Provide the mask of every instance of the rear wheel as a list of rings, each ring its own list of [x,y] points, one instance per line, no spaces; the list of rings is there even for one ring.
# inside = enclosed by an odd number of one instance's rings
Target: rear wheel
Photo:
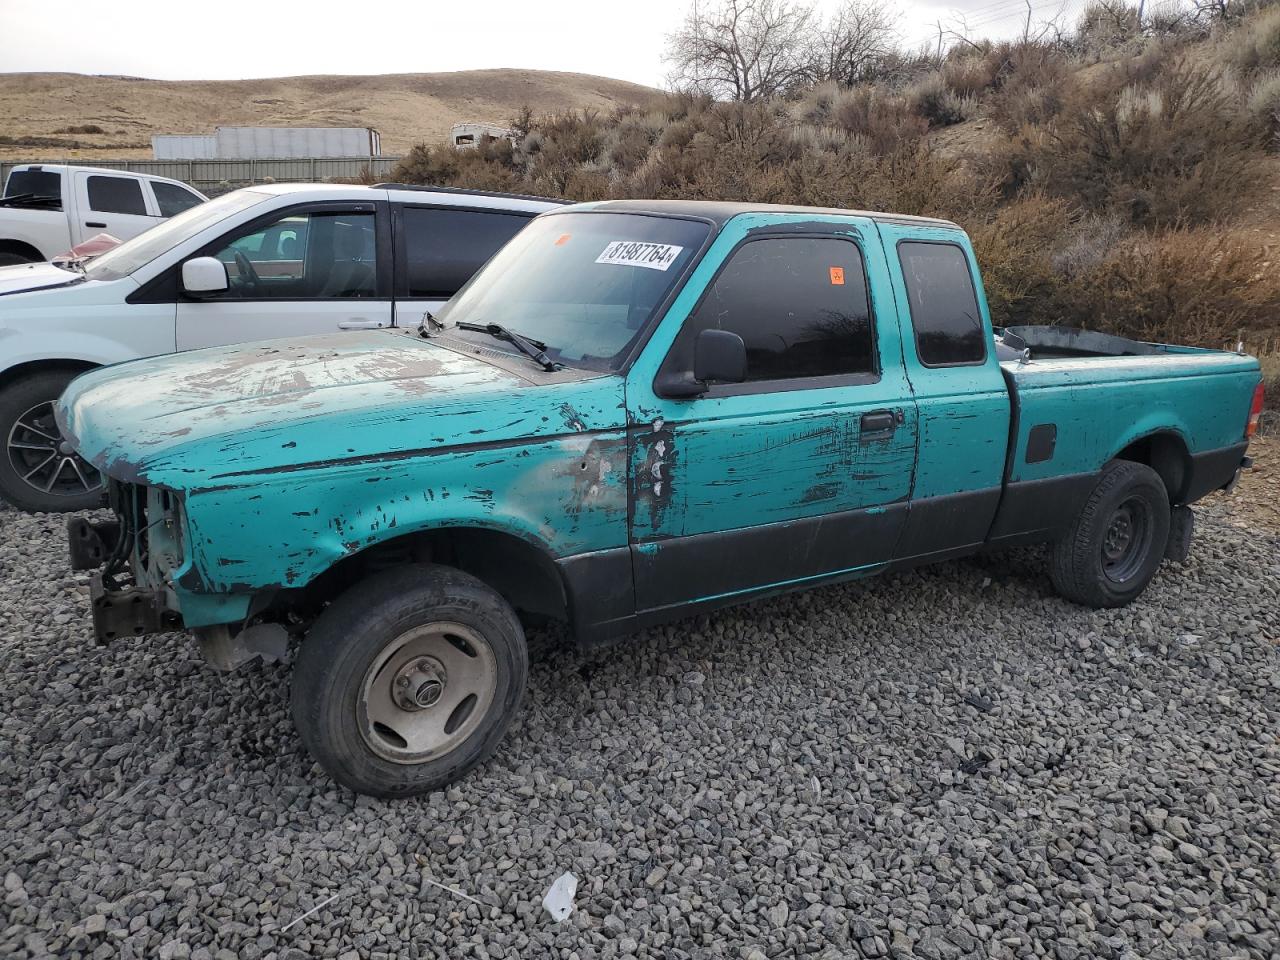
[[[518,709],[527,679],[528,661],[524,635],[514,611],[503,598],[476,578],[449,567],[422,565],[377,574],[341,596],[319,617],[299,651],[292,687],[292,714],[300,737],[311,754],[334,779],[360,793],[383,797],[410,796],[449,784],[491,754]]]
[[[1123,606],[1140,596],[1154,576],[1165,553],[1170,527],[1170,507],[1166,489],[1158,473],[1143,464],[1114,460],[1105,467],[1098,482],[1065,536],[1051,547],[1050,574],[1056,590],[1066,598],[1089,607],[1102,608]]]
[[[98,470],[75,454],[57,427],[54,416],[54,404],[78,371],[48,370],[28,375],[0,389],[0,437],[4,442],[4,452],[0,460],[0,497],[22,510],[45,512],[66,512],[93,508],[102,505],[104,479]]]

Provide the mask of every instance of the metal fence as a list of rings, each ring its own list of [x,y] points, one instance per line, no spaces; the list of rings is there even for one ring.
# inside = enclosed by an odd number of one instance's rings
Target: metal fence
[[[78,160],[68,159],[33,161],[54,164],[76,164],[155,175],[182,181],[210,196],[233,189],[264,182],[319,182],[336,179],[351,179],[367,176],[375,178],[385,178],[402,158],[398,157],[355,157],[351,158],[245,159],[147,160]],[[0,183],[6,178],[15,163],[0,163]]]

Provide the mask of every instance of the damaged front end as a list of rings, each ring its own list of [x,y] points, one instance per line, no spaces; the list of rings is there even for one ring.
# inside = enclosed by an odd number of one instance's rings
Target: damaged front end
[[[68,519],[68,540],[73,570],[95,570],[90,583],[92,615],[96,640],[103,645],[121,637],[136,637],[185,628],[174,592],[166,581],[182,562],[182,526],[178,499],[167,491],[114,481],[109,482],[109,502],[116,519],[107,521],[91,521],[79,516]]]
[[[208,611],[199,610],[198,598],[178,585],[189,559],[185,555],[186,528],[181,497],[166,489],[110,480],[108,501],[116,519],[97,522],[76,516],[68,519],[68,541],[73,570],[95,570],[90,582],[91,611],[96,641],[102,645],[118,639],[191,629],[199,641],[203,657],[217,669],[231,670],[259,656],[271,662],[285,656],[288,636],[283,627],[273,624],[246,624],[208,623]],[[188,624],[183,614],[184,605],[196,607],[195,624]]]

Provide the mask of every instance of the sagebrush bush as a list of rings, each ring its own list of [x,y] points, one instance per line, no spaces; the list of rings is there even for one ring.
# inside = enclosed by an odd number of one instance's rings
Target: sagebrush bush
[[[951,57],[942,65],[941,72],[942,80],[949,89],[958,96],[964,98],[977,98],[995,85],[999,66],[998,62],[980,52],[967,51]]]
[[[1223,41],[1228,44],[1228,56],[1236,68],[1244,75],[1250,76],[1263,71],[1280,68],[1280,8],[1272,8],[1246,20]]]
[[[1197,224],[1223,219],[1238,207],[1248,192],[1242,188],[1256,178],[1259,162],[1257,136],[1236,101],[1225,93],[1218,75],[1183,61],[1172,65],[1148,84],[1132,84],[1115,91],[1104,84],[1065,107],[1052,138],[1051,150],[1042,159],[1046,171],[1045,184],[1064,197],[1075,198],[1092,210],[1123,209],[1135,225]]]
[[[905,97],[894,94],[888,94],[869,85],[863,85],[839,92],[832,108],[832,123],[849,133],[863,137],[871,151],[880,155],[886,155],[921,139],[927,131],[928,121],[916,114]]]
[[[1259,76],[1251,88],[1247,102],[1248,113],[1260,134],[1272,150],[1280,151],[1280,70],[1274,70]]]
[[[1048,322],[1042,311],[1044,303],[1053,301],[1061,281],[1051,265],[1055,241],[1070,223],[1070,212],[1067,202],[1039,194],[1032,194],[1002,208],[996,216],[970,227],[970,234],[981,269],[993,323],[999,326]]]
[[[1058,320],[1147,340],[1162,340],[1215,347],[1234,340],[1240,330],[1273,331],[1280,306],[1280,280],[1270,266],[1267,253],[1252,238],[1234,236],[1210,229],[1174,229],[1160,234],[1143,234],[1117,245],[1104,261],[1071,284],[1057,302]]]
[[[987,56],[994,63],[995,87],[986,102],[987,113],[1007,130],[1016,131],[1028,125],[1046,125],[1057,117],[1075,87],[1074,77],[1066,56],[1059,50],[1046,44],[1026,42],[1000,45]]]
[[[1060,234],[1056,242],[1051,261],[1055,273],[1067,281],[1080,280],[1104,262],[1113,249],[1132,231],[1128,220],[1114,211],[1100,214],[1087,214],[1079,218]]]
[[[906,91],[906,98],[913,112],[927,121],[930,127],[938,128],[959,124],[970,118],[976,111],[975,104],[971,98],[962,97],[949,86],[940,71],[919,81]]]
[[[1120,0],[1093,0],[1085,8],[1077,24],[1075,43],[1082,54],[1096,58],[1140,41],[1142,34],[1142,26],[1139,20],[1137,7]]]

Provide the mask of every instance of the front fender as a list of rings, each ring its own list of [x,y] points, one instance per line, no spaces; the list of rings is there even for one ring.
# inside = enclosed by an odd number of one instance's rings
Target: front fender
[[[435,529],[466,527],[489,529],[519,536],[555,559],[627,544],[627,462],[624,430],[558,436],[541,441],[440,452],[403,460],[311,467],[302,471],[252,477],[243,485],[187,491],[185,499],[188,549],[177,579],[185,590],[201,593],[243,593],[283,587],[303,587],[338,562],[358,552],[402,536]]]

